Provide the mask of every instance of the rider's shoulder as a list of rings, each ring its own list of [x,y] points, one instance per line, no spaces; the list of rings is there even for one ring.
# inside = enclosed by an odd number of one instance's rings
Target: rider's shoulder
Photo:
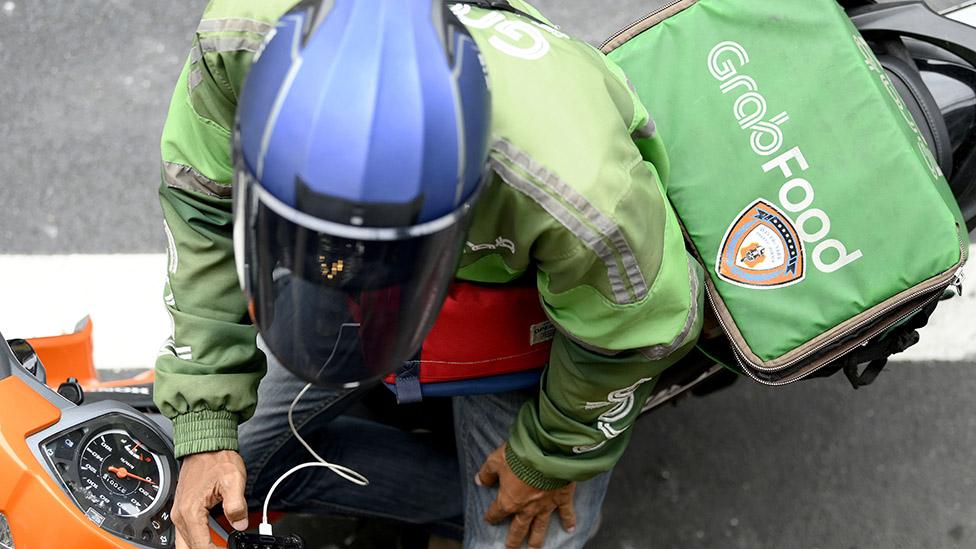
[[[203,20],[250,20],[272,24],[276,22],[281,16],[297,4],[299,0],[210,0],[204,12]]]
[[[643,164],[642,154],[631,137],[640,124],[644,112],[632,96],[624,75],[596,49],[553,26],[526,20],[510,13],[456,10],[479,44],[491,84],[493,116],[493,156],[502,176],[520,174],[542,181],[561,182],[560,188],[568,187],[598,203],[598,209],[612,213],[621,197],[630,196],[632,185],[647,185],[650,173]]]

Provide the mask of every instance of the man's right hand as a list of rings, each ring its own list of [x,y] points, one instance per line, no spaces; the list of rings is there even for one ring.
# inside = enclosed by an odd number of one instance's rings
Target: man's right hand
[[[248,528],[248,509],[244,494],[246,479],[245,465],[239,454],[233,451],[219,451],[188,456],[183,460],[171,515],[176,528],[176,549],[217,549],[211,540],[209,521],[209,510],[222,501],[225,516],[236,530],[242,531]]]

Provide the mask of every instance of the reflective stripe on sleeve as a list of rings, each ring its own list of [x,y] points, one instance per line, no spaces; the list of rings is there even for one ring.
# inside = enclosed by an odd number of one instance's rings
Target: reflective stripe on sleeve
[[[188,93],[192,94],[194,90],[203,81],[203,73],[199,65],[205,53],[218,53],[239,51],[252,52],[257,52],[263,44],[263,35],[273,27],[269,24],[265,24],[258,21],[242,19],[214,19],[201,22],[198,32],[244,31],[262,35],[262,38],[257,38],[241,36],[205,36],[199,37],[197,42],[191,50],[189,56],[191,67],[191,71],[188,76]]]
[[[163,220],[164,230],[167,240],[168,262],[168,274],[176,274],[179,266],[179,258],[178,251],[173,234],[167,222]],[[169,304],[172,299],[172,305],[176,305],[171,292],[166,295],[166,303]]]
[[[604,241],[602,236],[579,221],[563,203],[548,194],[499,160],[492,158],[490,162],[492,168],[501,178],[505,183],[532,199],[597,255],[605,264],[615,301],[619,304],[628,304],[631,299],[624,282],[612,250]]]
[[[688,262],[690,293],[690,307],[685,324],[680,332],[671,343],[653,346],[641,350],[641,353],[648,359],[654,361],[664,359],[679,349],[686,344],[688,338],[691,334],[700,314],[698,304],[702,288],[693,259],[689,257]]]
[[[201,69],[197,68],[193,68],[189,73],[187,77],[188,94],[192,95],[194,89],[202,83],[203,77]]]
[[[245,18],[222,18],[220,19],[206,19],[200,22],[196,32],[201,33],[230,32],[244,32],[258,34],[265,34],[275,27],[273,24],[263,21]]]
[[[194,44],[190,52],[190,60],[191,64],[196,65],[202,58],[203,54],[198,44]]]
[[[202,53],[242,51],[255,52],[259,49],[263,42],[262,40],[253,38],[236,36],[208,36],[199,38],[199,47]]]
[[[612,243],[615,251],[620,257],[625,269],[628,281],[634,293],[636,302],[642,300],[648,295],[649,290],[634,253],[619,226],[600,212],[577,191],[528,155],[506,140],[499,140],[493,145],[495,149],[510,161],[524,170],[537,180],[565,200],[600,231],[604,237]],[[624,304],[632,302],[628,299],[621,301],[618,297],[618,303]],[[613,261],[614,271],[620,277],[615,261]]]
[[[210,179],[191,167],[171,162],[163,162],[163,176],[167,185],[173,188],[199,193],[218,198],[229,198],[232,193],[232,186],[224,185]]]

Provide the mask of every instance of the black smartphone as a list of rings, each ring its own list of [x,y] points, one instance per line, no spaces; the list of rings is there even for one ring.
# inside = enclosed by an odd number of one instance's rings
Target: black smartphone
[[[230,537],[228,541],[228,549],[304,549],[305,545],[303,540],[299,535],[279,536],[272,536],[239,532],[234,532]]]

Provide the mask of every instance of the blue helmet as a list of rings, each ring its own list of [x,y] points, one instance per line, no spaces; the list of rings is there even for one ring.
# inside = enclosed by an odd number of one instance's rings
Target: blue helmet
[[[303,2],[282,17],[253,64],[240,96],[235,140],[234,237],[238,270],[254,321],[273,356],[300,377],[318,385],[351,387],[387,375],[415,355],[438,314],[458,262],[473,205],[485,182],[490,116],[490,96],[484,67],[475,41],[441,0],[320,0]]]

